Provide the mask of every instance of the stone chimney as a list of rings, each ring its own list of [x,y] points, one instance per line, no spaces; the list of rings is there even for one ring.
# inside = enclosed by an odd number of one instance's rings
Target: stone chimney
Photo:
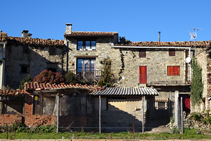
[[[72,30],[72,24],[70,23],[66,23],[66,29],[65,34],[71,34]]]
[[[22,30],[22,37],[27,38],[31,38],[32,34],[27,32],[29,31],[27,30]]]

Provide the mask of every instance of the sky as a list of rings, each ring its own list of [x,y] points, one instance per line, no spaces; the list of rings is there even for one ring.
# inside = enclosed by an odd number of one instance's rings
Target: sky
[[[22,30],[29,30],[29,33],[32,33],[32,38],[53,39],[64,39],[64,35],[66,27],[66,23],[72,23],[72,31],[91,31],[114,32],[118,32],[120,37],[125,36],[126,39],[132,41],[158,41],[158,32],[161,31],[161,41],[191,41],[189,32],[193,32],[192,28],[201,29],[195,33],[197,33],[196,41],[204,41],[211,40],[211,12],[210,8],[211,4],[211,0],[0,0],[0,30],[7,33],[8,36],[21,37]]]

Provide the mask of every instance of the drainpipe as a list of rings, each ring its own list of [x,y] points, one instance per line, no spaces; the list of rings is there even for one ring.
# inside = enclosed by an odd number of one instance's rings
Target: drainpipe
[[[191,77],[192,73],[191,62],[189,63],[190,71],[190,82],[192,82],[192,75]],[[191,59],[191,48],[189,48],[189,56]]]

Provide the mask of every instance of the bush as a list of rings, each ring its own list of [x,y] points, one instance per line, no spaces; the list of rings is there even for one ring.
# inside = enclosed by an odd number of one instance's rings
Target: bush
[[[201,118],[202,117],[200,113],[193,112],[193,114],[192,112],[193,118],[194,120],[199,121]]]
[[[70,71],[71,72],[67,72],[65,75],[65,80],[66,84],[75,83],[73,84],[78,83],[79,83],[79,81],[75,74],[74,73]]]
[[[52,84],[54,83],[58,84],[64,82],[65,80],[64,76],[60,73],[58,72],[53,72],[49,70],[49,71],[47,70],[42,71],[41,73],[34,77],[33,82],[44,83],[48,83]]]
[[[28,73],[27,77],[22,80],[21,81],[19,87],[19,89],[22,89],[20,90],[24,89],[24,83],[27,82],[31,82],[32,80],[30,73],[29,75]]]
[[[27,132],[29,129],[27,126],[19,121],[15,121],[9,128],[10,133],[11,131],[20,132]]]
[[[103,86],[104,85],[103,80],[101,80],[98,82],[98,86]]]

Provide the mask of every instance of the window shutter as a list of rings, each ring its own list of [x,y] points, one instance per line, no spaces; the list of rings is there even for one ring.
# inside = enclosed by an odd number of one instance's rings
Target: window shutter
[[[139,69],[139,83],[146,84],[147,84],[147,66],[140,66]]]
[[[146,56],[146,49],[139,49],[139,58],[145,58]]]
[[[167,69],[167,75],[180,75],[180,66],[168,66]]]
[[[175,56],[175,49],[169,49],[169,56]]]

